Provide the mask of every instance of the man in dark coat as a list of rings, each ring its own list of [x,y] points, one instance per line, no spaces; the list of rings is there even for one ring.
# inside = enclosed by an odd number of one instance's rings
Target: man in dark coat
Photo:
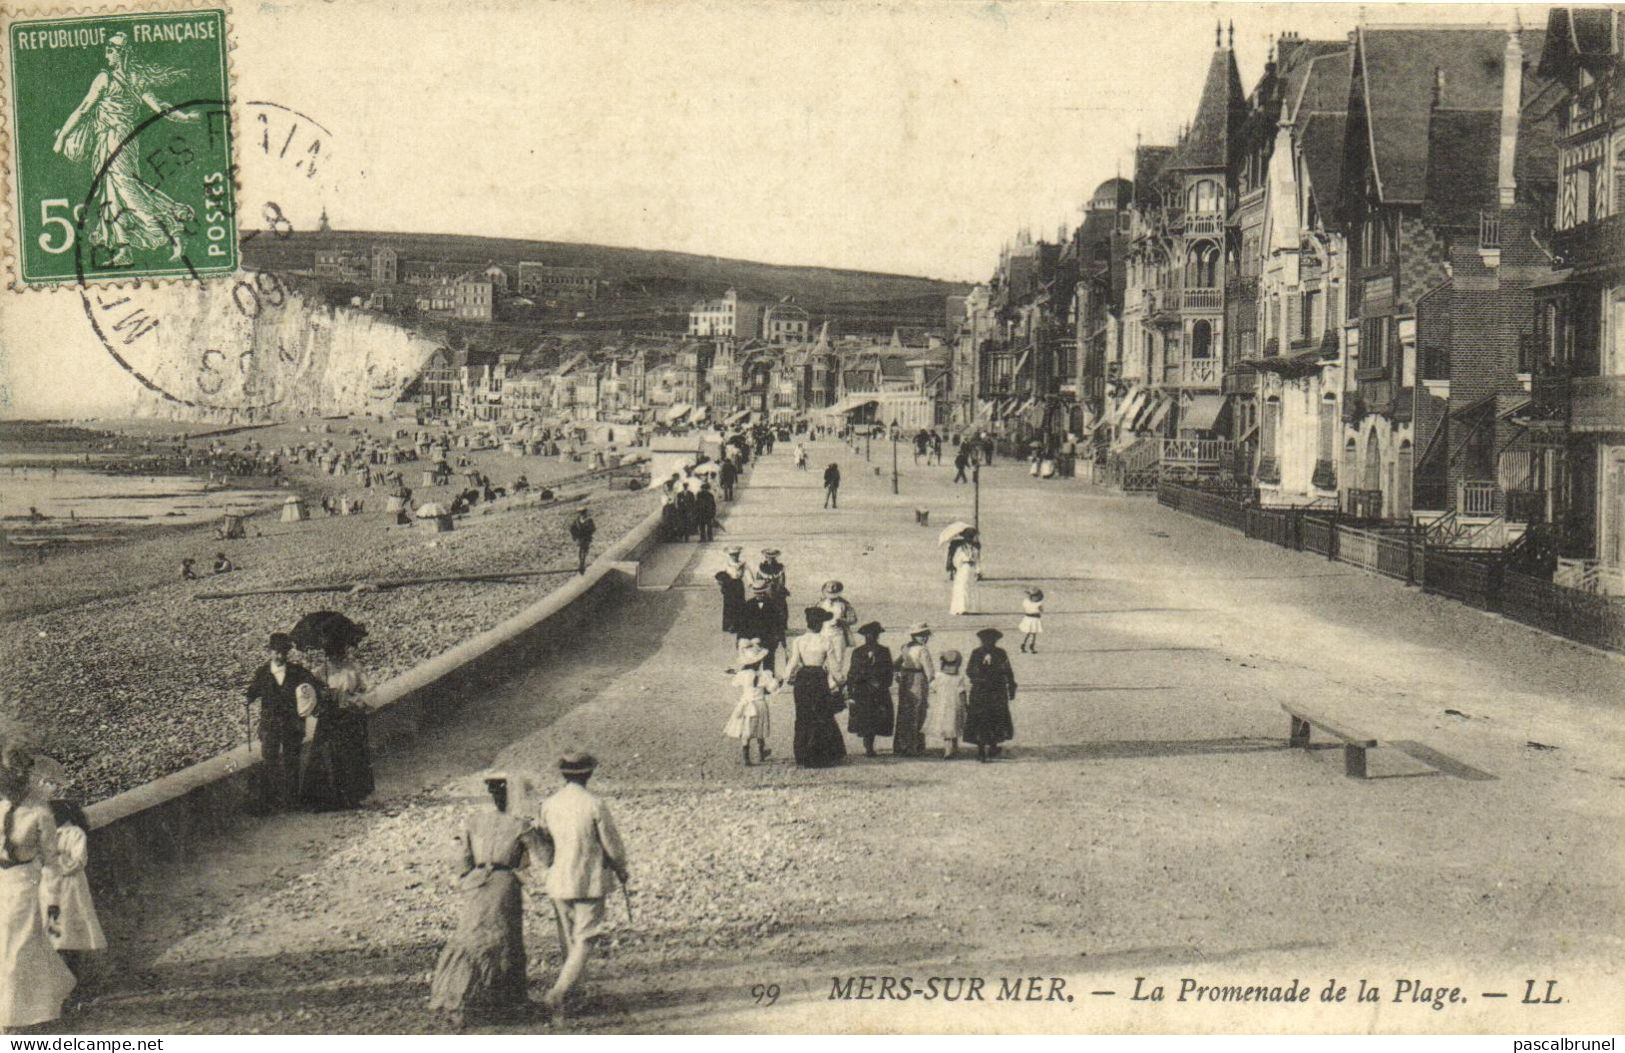
[[[681,539],[686,542],[694,533],[697,525],[696,520],[696,501],[694,493],[685,486],[676,491],[675,504],[679,530],[681,534]]]
[[[245,711],[257,701],[261,704],[258,731],[262,758],[259,783],[260,807],[267,811],[292,805],[296,795],[301,752],[305,733],[304,720],[298,714],[297,689],[302,683],[317,687],[314,676],[303,666],[287,660],[294,641],[286,633],[271,633],[267,648],[268,661],[257,668],[246,691]]]
[[[770,585],[766,582],[759,582],[753,587],[751,595],[744,603],[734,630],[738,639],[756,639],[770,654],[763,664],[764,669],[774,672],[777,650],[784,645],[786,637],[783,616],[777,602],[772,598]]]
[[[734,501],[734,492],[739,474],[738,467],[731,457],[726,457],[722,460],[719,470],[719,481],[724,501],[730,502]]]
[[[708,482],[703,483],[695,499],[696,506],[695,511],[697,528],[700,542],[708,542],[714,540],[714,530],[717,512],[717,502]]]
[[[966,666],[966,674],[970,682],[969,702],[964,732],[965,741],[976,743],[979,761],[987,761],[1001,753],[1000,744],[1013,738],[1013,722],[1010,711],[1010,701],[1015,697],[1017,686],[1007,652],[996,645],[1002,634],[998,629],[986,628],[976,634],[981,643],[971,654]]]
[[[838,491],[840,484],[840,472],[837,464],[832,462],[828,466],[824,472],[823,483],[826,495],[823,508],[838,508]]]
[[[968,482],[966,471],[970,463],[970,452],[968,446],[960,445],[954,461],[956,469],[956,474],[952,482],[957,483]]]
[[[578,575],[585,575],[589,552],[597,526],[588,509],[584,507],[578,511],[577,517],[570,523],[569,531],[578,548]]]

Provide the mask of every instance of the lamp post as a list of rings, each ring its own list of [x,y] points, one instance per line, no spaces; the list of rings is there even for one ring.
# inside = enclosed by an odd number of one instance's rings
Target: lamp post
[[[865,438],[864,449],[866,463],[871,460],[871,455],[872,423],[865,429],[864,440]]]
[[[894,495],[899,494],[898,457],[898,431],[897,422],[895,418],[891,425],[891,433],[893,454],[892,477],[892,490]]]
[[[973,461],[972,468],[973,500],[973,526],[980,537],[979,522],[980,504],[979,475],[980,461]]]

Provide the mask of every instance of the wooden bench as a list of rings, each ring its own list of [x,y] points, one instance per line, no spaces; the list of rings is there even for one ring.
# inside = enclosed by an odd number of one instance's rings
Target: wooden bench
[[[1306,748],[1310,745],[1311,729],[1315,728],[1344,742],[1345,773],[1348,777],[1363,779],[1367,777],[1366,751],[1378,747],[1379,743],[1377,739],[1367,734],[1350,730],[1291,703],[1281,703],[1282,709],[1288,713],[1291,720],[1289,746]]]

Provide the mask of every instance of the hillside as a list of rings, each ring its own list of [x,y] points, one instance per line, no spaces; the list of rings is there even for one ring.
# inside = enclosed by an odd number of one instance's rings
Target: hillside
[[[945,297],[966,291],[964,284],[910,276],[850,270],[770,264],[674,252],[543,241],[432,234],[391,234],[350,231],[296,233],[283,240],[261,234],[244,247],[245,262],[252,267],[288,272],[308,271],[318,248],[364,249],[383,243],[397,250],[403,258],[511,266],[523,261],[600,268],[607,292],[592,313],[605,321],[663,329],[678,328],[689,304],[735,287],[747,299],[778,300],[791,295],[819,321],[829,318],[839,332],[906,324],[942,328]]]

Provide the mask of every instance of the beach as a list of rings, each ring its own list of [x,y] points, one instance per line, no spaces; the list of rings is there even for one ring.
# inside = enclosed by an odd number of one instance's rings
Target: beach
[[[75,773],[77,794],[90,803],[220,753],[245,739],[243,692],[271,631],[287,631],[306,612],[336,609],[367,626],[369,634],[355,655],[375,685],[512,615],[559,586],[576,565],[567,524],[585,501],[598,523],[595,552],[608,547],[651,511],[653,500],[646,490],[611,489],[604,478],[582,478],[592,460],[516,455],[496,449],[467,451],[471,467],[489,476],[494,487],[508,487],[523,473],[532,485],[531,494],[479,503],[446,534],[397,524],[380,485],[366,490],[356,476],[331,476],[312,463],[289,466],[279,480],[231,480],[229,486],[261,494],[240,539],[217,540],[213,518],[187,526],[134,525],[99,544],[57,546],[43,562],[13,561],[0,588],[0,718],[64,762]],[[364,437],[349,430],[384,436],[393,425],[332,422],[328,433],[307,423],[279,425],[218,439],[236,450],[251,437],[269,449],[317,438],[344,448]],[[457,486],[418,486],[420,463],[401,464],[416,502],[449,504]],[[547,572],[498,582],[453,580],[371,591],[372,586],[399,580],[521,572]],[[356,584],[364,589],[204,598],[211,594]],[[328,517],[319,507],[322,497],[362,500],[361,514]],[[282,523],[279,508],[290,493],[304,498],[313,518]],[[228,574],[210,574],[216,552],[225,552],[236,568]],[[195,559],[199,580],[181,578],[181,559]],[[541,501],[539,487],[557,484],[556,500]]]

